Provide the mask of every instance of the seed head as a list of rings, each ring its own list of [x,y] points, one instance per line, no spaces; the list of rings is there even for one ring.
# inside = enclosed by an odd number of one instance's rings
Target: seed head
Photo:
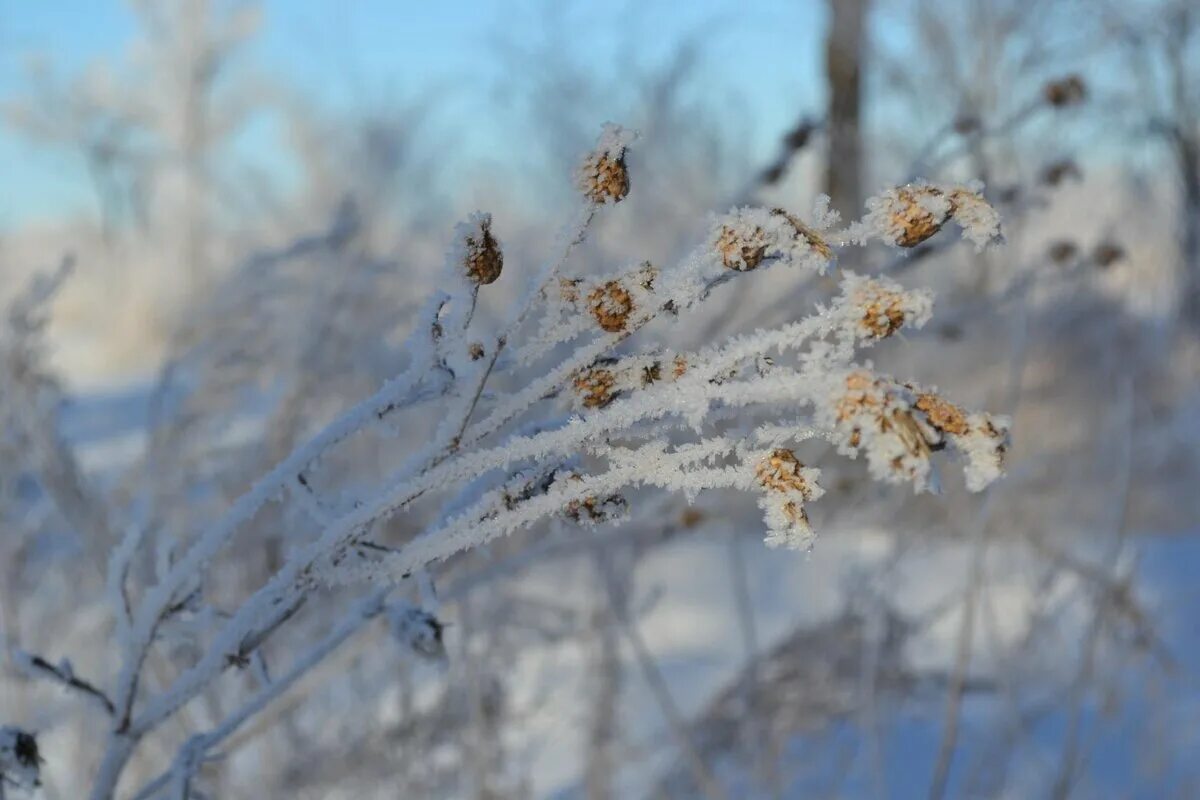
[[[609,369],[602,367],[593,367],[580,373],[574,380],[573,384],[576,391],[582,399],[582,404],[587,408],[603,408],[612,402],[616,395],[614,389],[616,382],[616,375]]]
[[[857,320],[857,336],[866,339],[883,339],[891,336],[905,326],[921,327],[930,317],[931,300],[927,294],[919,292],[908,292],[890,280],[865,278],[848,273],[843,281],[843,286]]]
[[[591,312],[602,329],[610,333],[618,333],[625,330],[630,316],[634,309],[634,302],[630,293],[619,281],[613,280],[593,289],[588,295],[588,304]]]
[[[610,123],[605,125],[594,149],[584,159],[577,172],[577,182],[580,189],[588,200],[597,205],[619,202],[627,196],[630,187],[629,174],[625,159],[626,149],[635,137],[633,133],[619,126]]]
[[[796,457],[793,451],[781,448],[773,451],[759,463],[756,469],[756,476],[759,484],[769,491],[796,493],[800,495],[806,500],[812,499],[814,495],[813,486],[809,477],[805,475],[805,467]]]
[[[503,266],[503,256],[499,243],[491,232],[492,216],[486,213],[476,213],[460,228],[462,252],[462,264],[468,278],[475,285],[486,285],[495,282],[500,276]]]
[[[907,249],[913,247],[929,239],[939,231],[949,216],[951,210],[948,202],[940,190],[934,187],[905,187],[898,190],[890,209],[889,221],[894,243]]]
[[[715,244],[717,250],[725,267],[737,271],[750,271],[758,267],[766,255],[768,245],[765,234],[761,228],[755,227],[748,231],[740,231],[731,225],[723,225]]]
[[[941,432],[954,435],[965,434],[968,429],[967,418],[962,409],[932,393],[921,393],[916,399],[914,406],[925,414],[929,425]]]

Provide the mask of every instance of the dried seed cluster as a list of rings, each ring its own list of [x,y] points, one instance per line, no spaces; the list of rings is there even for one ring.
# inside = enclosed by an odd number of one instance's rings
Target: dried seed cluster
[[[910,481],[918,491],[930,488],[933,475],[931,455],[951,444],[966,460],[965,472],[969,489],[982,489],[1000,474],[1008,442],[1008,421],[982,413],[969,414],[935,393],[875,376],[864,370],[855,370],[845,376],[833,405],[831,420],[841,439],[841,451],[851,453],[865,451],[873,476],[893,482]]]
[[[755,471],[759,484],[769,491],[798,493],[806,500],[812,499],[814,489],[804,473],[805,468],[790,449],[776,449],[760,462]]]
[[[755,481],[764,491],[759,500],[768,532],[765,542],[770,546],[782,546],[792,549],[805,549],[810,546],[814,536],[805,506],[807,502],[818,499],[824,492],[818,483],[819,470],[803,466],[791,449],[778,448],[766,454],[755,466]]]
[[[967,418],[965,413],[957,406],[932,393],[926,392],[917,396],[914,406],[925,414],[927,422],[934,428],[942,433],[954,435],[962,435],[968,432]]]
[[[927,293],[906,291],[890,280],[862,278],[848,273],[843,285],[850,301],[849,306],[857,316],[857,335],[863,339],[883,339],[891,336],[904,327],[920,327],[929,319],[931,311],[931,301]]]
[[[503,268],[503,255],[498,242],[491,231],[492,219],[490,214],[478,213],[469,220],[463,233],[463,266],[469,280],[476,285],[486,285],[495,282],[499,277]]]
[[[585,408],[602,408],[611,403],[616,397],[616,376],[611,370],[604,367],[593,367],[582,372],[575,377],[573,385]]]
[[[610,333],[617,333],[625,331],[630,317],[635,307],[632,295],[619,281],[613,280],[593,289],[588,295],[587,299],[589,309],[601,328]]]
[[[718,222],[712,242],[713,249],[725,268],[741,272],[755,270],[765,259],[778,257],[803,258],[821,270],[833,260],[833,251],[820,233],[783,209],[776,209],[765,213],[760,209],[736,209]]]
[[[602,359],[575,375],[572,384],[580,406],[589,409],[605,407],[623,394],[661,381],[665,378],[676,379],[686,372],[686,361],[679,355],[671,360],[667,357],[629,356],[619,360],[610,358]],[[665,367],[668,362],[672,365],[668,376]]]
[[[965,237],[981,249],[988,244],[1001,239],[999,216],[981,195],[976,186],[940,186],[919,182],[889,190],[867,202],[868,212],[861,223],[851,226],[851,237],[863,242],[875,235],[898,247],[907,248],[914,247],[934,236],[951,218],[962,227]]]
[[[722,263],[726,268],[738,271],[749,271],[758,267],[766,255],[768,246],[765,233],[761,228],[755,227],[748,231],[742,231],[732,225],[723,225],[714,247],[720,255]]]
[[[632,132],[610,123],[605,126],[595,148],[585,157],[576,174],[578,186],[587,199],[597,205],[619,202],[627,196],[630,188],[629,173],[625,158],[626,149],[635,137]]]

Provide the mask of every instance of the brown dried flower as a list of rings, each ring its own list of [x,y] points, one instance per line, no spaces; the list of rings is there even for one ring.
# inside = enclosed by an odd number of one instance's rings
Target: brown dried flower
[[[603,330],[612,333],[623,332],[626,328],[629,316],[634,309],[633,299],[629,291],[623,287],[619,281],[610,281],[592,290],[588,296],[588,302],[591,312]]]
[[[863,287],[861,296],[857,298],[863,313],[861,324],[869,336],[878,339],[890,337],[904,325],[906,314],[905,308],[906,298],[902,293],[889,291],[875,284],[869,284]]]
[[[934,187],[903,187],[897,191],[896,202],[892,208],[890,222],[895,233],[895,244],[907,248],[914,247],[930,238],[938,232],[948,217],[948,213],[937,214],[928,207],[928,199],[942,196],[942,192]]]
[[[593,367],[579,374],[574,380],[573,386],[581,397],[583,405],[587,408],[601,408],[606,406],[614,400],[616,395],[614,389],[616,382],[616,375],[610,370],[603,367]]]
[[[968,425],[966,415],[959,407],[931,393],[923,393],[917,396],[914,406],[925,414],[929,424],[936,429],[944,433],[955,435],[965,434],[968,430]]]
[[[721,228],[720,234],[716,242],[716,249],[721,255],[723,266],[738,271],[749,271],[757,268],[765,257],[768,247],[765,235],[761,228],[756,227],[746,236],[733,227],[726,225]]]
[[[492,218],[490,214],[480,214],[473,218],[471,227],[464,237],[464,266],[469,280],[476,285],[486,285],[495,282],[500,276],[503,266],[503,256],[498,243],[491,231]]]
[[[759,484],[771,491],[800,493],[806,501],[813,498],[813,488],[803,474],[804,465],[797,459],[793,451],[781,448],[771,452],[756,468],[756,474]]]
[[[590,156],[585,166],[585,179],[583,186],[585,196],[594,203],[618,202],[628,195],[630,186],[629,175],[624,155],[615,158],[607,154],[598,154]]]

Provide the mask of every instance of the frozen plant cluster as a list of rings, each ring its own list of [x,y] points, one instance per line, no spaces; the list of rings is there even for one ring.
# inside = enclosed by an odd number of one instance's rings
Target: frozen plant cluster
[[[576,173],[580,200],[559,237],[557,253],[537,272],[508,262],[490,214],[478,213],[457,228],[437,285],[408,330],[394,375],[363,401],[343,411],[249,484],[215,519],[164,542],[152,536],[135,489],[109,494],[86,482],[46,423],[55,397],[42,363],[40,312],[47,287],[18,302],[0,344],[4,370],[0,408],[7,435],[39,442],[32,468],[64,518],[97,528],[95,541],[119,530],[106,563],[106,603],[114,621],[113,655],[121,665],[111,677],[78,676],[69,666],[26,654],[26,671],[88,697],[109,730],[90,797],[109,800],[144,743],[231,670],[251,669],[257,686],[207,730],[188,737],[170,764],[128,796],[138,798],[187,797],[223,743],[374,618],[384,617],[405,652],[435,662],[445,657],[435,599],[439,572],[453,557],[554,519],[591,527],[637,513],[649,491],[679,493],[690,499],[710,490],[740,490],[758,502],[768,545],[803,550],[814,541],[809,507],[822,497],[820,466],[803,462],[797,452],[804,441],[821,437],[847,457],[863,456],[874,479],[935,491],[940,458],[958,456],[970,489],[980,491],[1002,474],[1008,420],[961,408],[935,390],[879,373],[862,354],[874,345],[931,319],[931,296],[886,278],[840,273],[837,295],[777,328],[749,331],[687,351],[656,346],[651,325],[686,325],[690,312],[731,281],[753,281],[764,269],[833,272],[839,249],[873,239],[911,247],[954,219],[979,246],[999,238],[999,221],[974,187],[913,185],[873,198],[864,219],[843,229],[822,200],[807,222],[783,209],[738,208],[711,220],[706,238],[676,264],[633,263],[601,274],[573,274],[571,261],[597,217],[627,197],[633,183],[625,157],[635,135],[609,124]],[[268,575],[234,603],[213,589],[222,578],[213,566],[265,518],[312,532],[288,539]],[[266,664],[262,649],[308,606],[346,587],[364,593],[317,641],[307,640],[284,667]],[[433,408],[440,420],[398,464],[378,472],[344,469],[370,442],[389,443]],[[500,322],[482,320],[480,295],[503,276],[528,284],[519,301]],[[148,680],[148,667],[181,636],[192,646],[170,651],[177,666],[168,680]],[[36,766],[13,760],[15,737],[0,770],[26,781]],[[154,574],[140,583],[133,578],[149,552]]]

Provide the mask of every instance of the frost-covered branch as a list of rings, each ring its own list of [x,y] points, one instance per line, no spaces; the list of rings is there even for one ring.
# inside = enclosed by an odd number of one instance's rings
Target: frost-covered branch
[[[393,363],[399,366],[375,393],[332,419],[242,490],[219,516],[158,547],[156,577],[141,588],[131,583],[135,563],[159,535],[153,521],[127,514],[119,541],[109,536],[108,606],[115,617],[121,668],[107,690],[31,656],[29,666],[99,702],[114,719],[106,751],[92,788],[93,800],[109,800],[143,739],[212,686],[226,671],[254,664],[266,676],[264,650],[282,638],[318,593],[349,584],[374,583],[374,593],[320,641],[291,656],[292,669],[262,686],[210,731],[191,737],[169,769],[136,796],[184,795],[208,753],[383,610],[383,597],[414,574],[431,597],[435,572],[446,561],[554,519],[589,525],[620,520],[645,490],[682,494],[690,501],[707,491],[730,490],[754,497],[763,515],[767,545],[804,550],[814,541],[808,507],[823,496],[819,467],[801,461],[797,447],[820,438],[848,458],[864,457],[872,478],[935,492],[943,452],[961,457],[968,489],[979,491],[1001,475],[1008,420],[962,409],[932,388],[886,376],[861,356],[864,350],[931,319],[932,297],[885,278],[841,274],[837,296],[779,325],[675,351],[653,341],[655,328],[681,324],[728,283],[754,281],[768,268],[822,276],[835,267],[839,249],[873,240],[906,248],[932,237],[953,220],[979,248],[1000,238],[999,220],[975,187],[912,184],[871,199],[865,218],[843,229],[822,199],[808,221],[782,209],[737,208],[710,220],[704,239],[675,264],[634,263],[600,274],[572,274],[571,261],[601,211],[626,199],[633,185],[625,156],[636,137],[610,124],[576,174],[580,205],[569,213],[552,259],[532,275],[509,316],[490,328],[477,312],[481,297],[503,275],[521,271],[507,259],[491,216],[479,212],[457,228],[437,285],[419,311]],[[216,563],[248,543],[264,518],[288,548],[243,596],[215,605]],[[427,434],[391,468],[339,484],[323,465],[419,425]],[[181,625],[204,628],[203,645],[159,688],[146,681],[147,665]],[[430,611],[391,612],[394,631],[417,652],[440,654],[442,625]],[[318,347],[326,328],[307,333],[303,351]],[[442,412],[436,426],[421,416],[434,401]],[[12,405],[22,414],[38,404],[26,396]],[[337,248],[345,237],[338,232],[320,241]],[[156,465],[168,450],[155,448]]]

